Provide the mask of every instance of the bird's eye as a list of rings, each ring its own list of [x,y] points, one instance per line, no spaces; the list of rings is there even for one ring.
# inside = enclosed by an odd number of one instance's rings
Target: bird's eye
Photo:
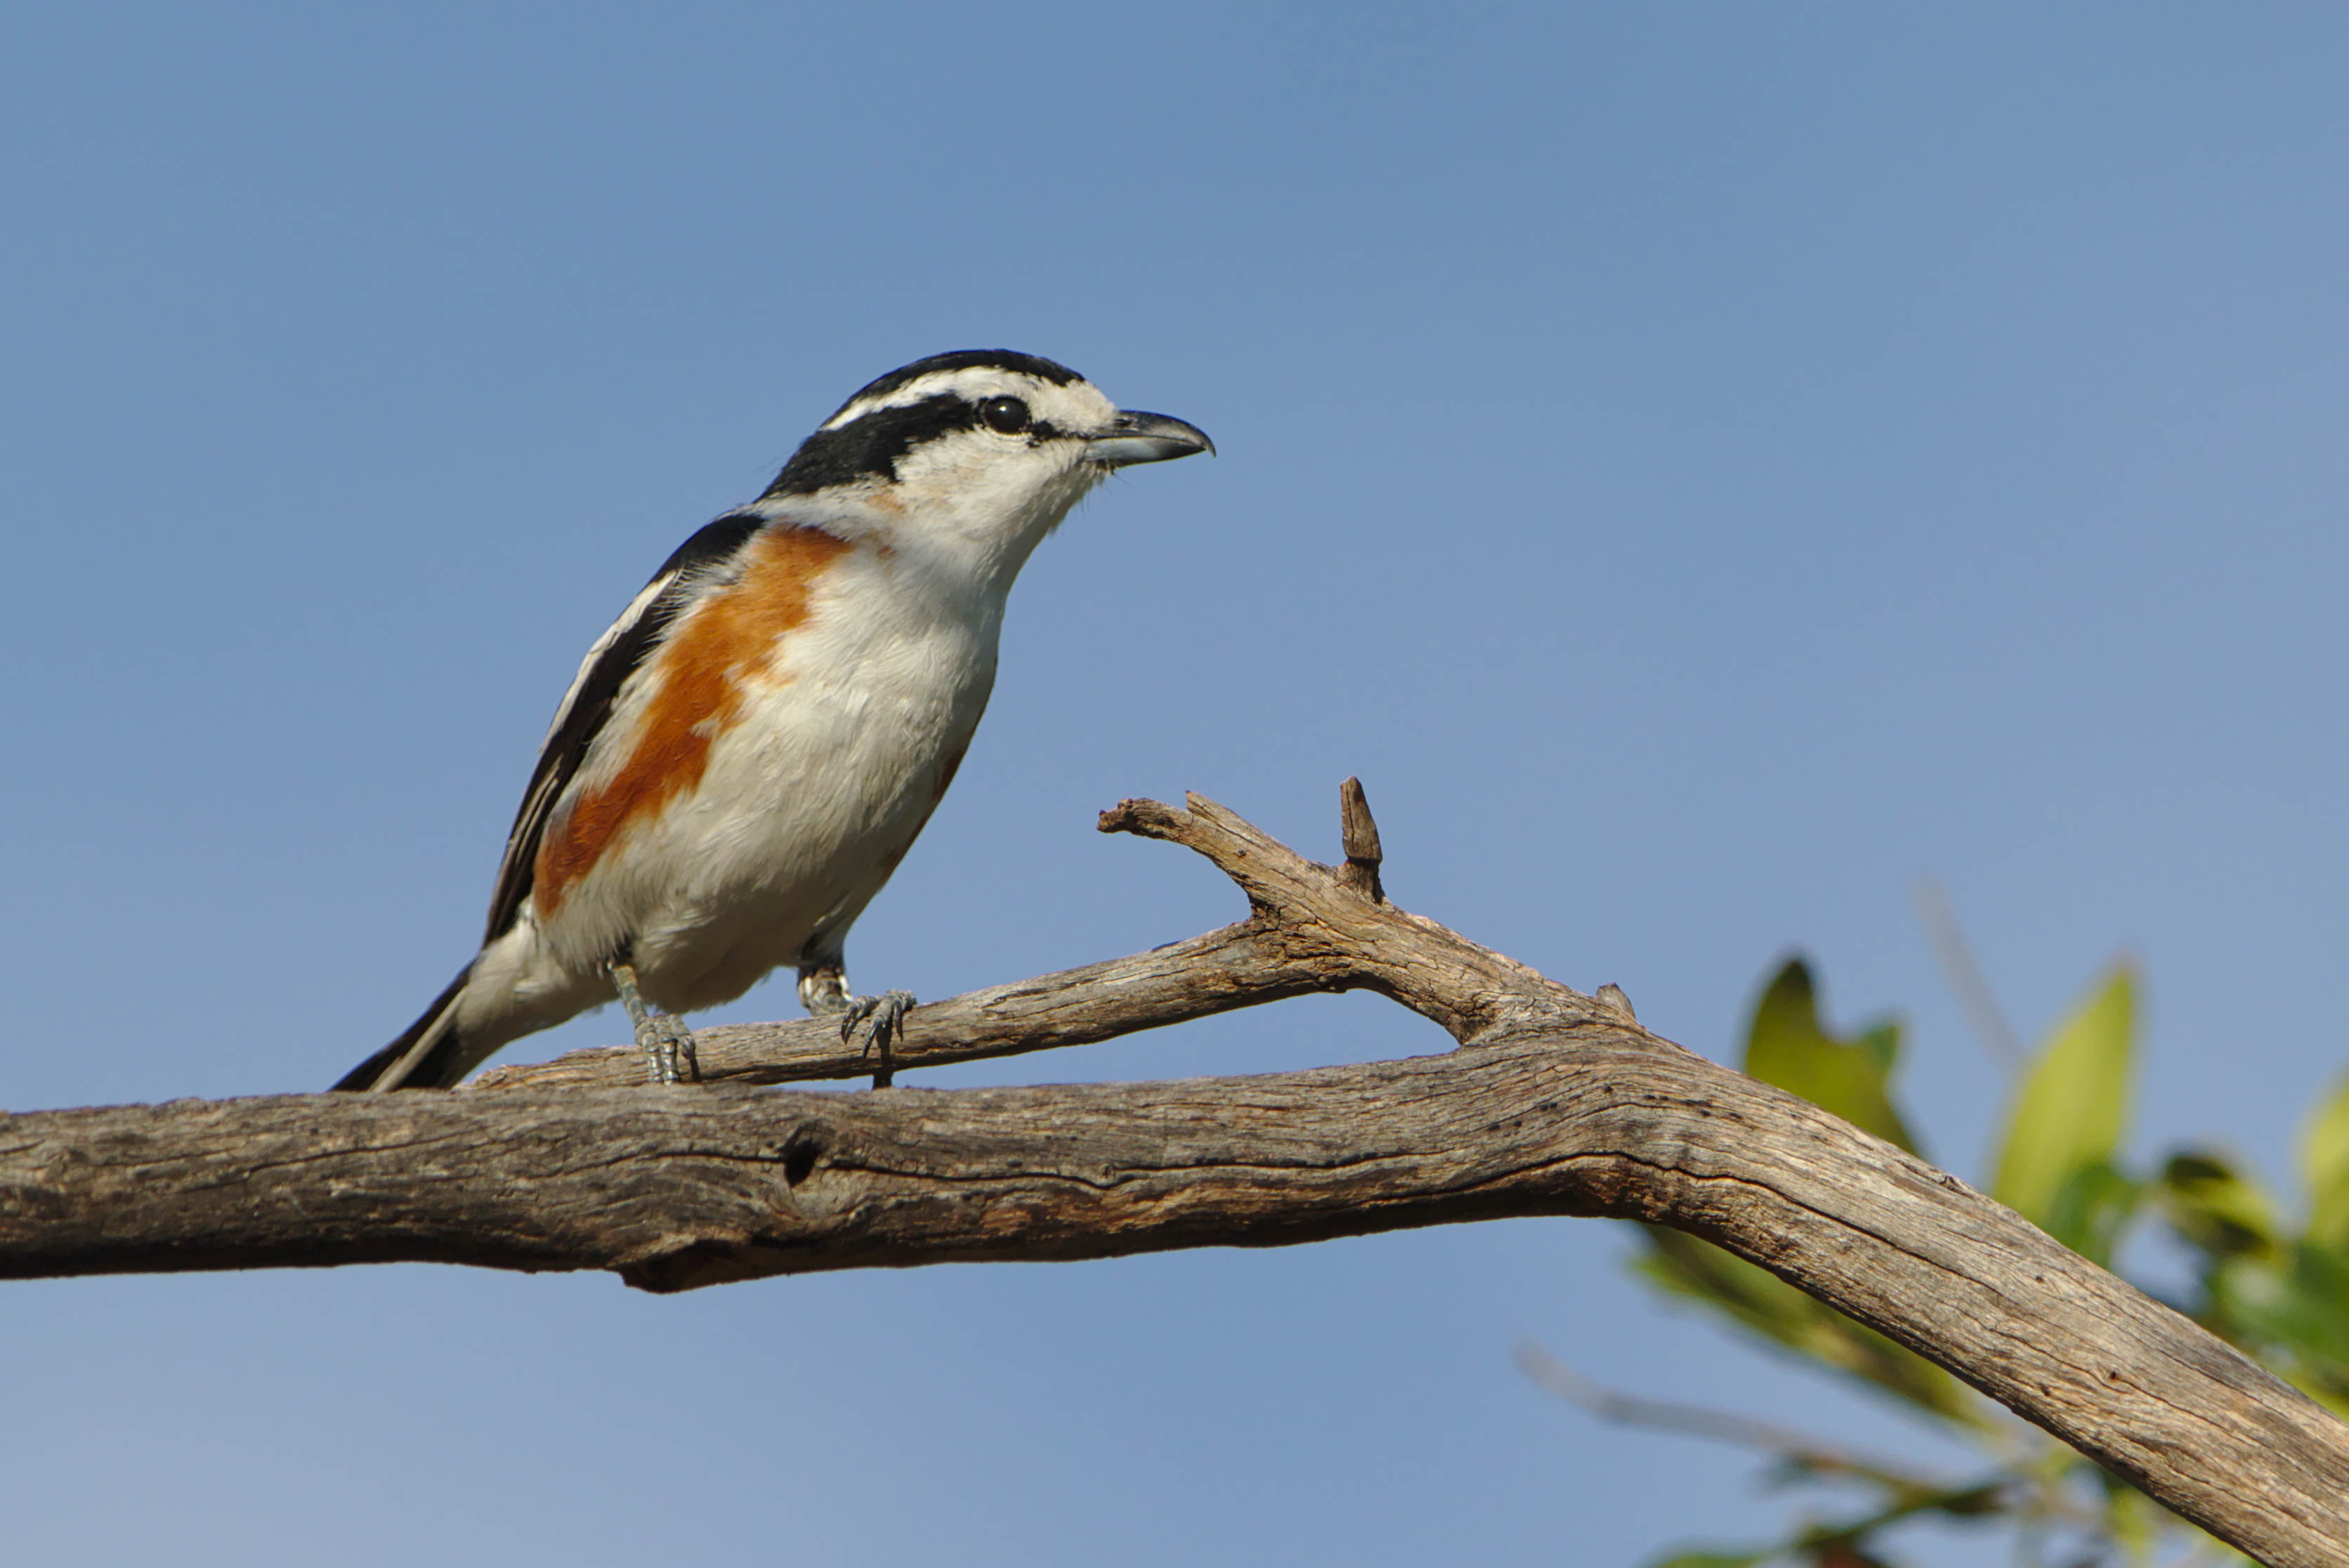
[[[1023,400],[1015,397],[1002,396],[988,400],[979,406],[980,418],[992,430],[1007,435],[1019,433],[1029,427],[1030,421],[1030,410]]]

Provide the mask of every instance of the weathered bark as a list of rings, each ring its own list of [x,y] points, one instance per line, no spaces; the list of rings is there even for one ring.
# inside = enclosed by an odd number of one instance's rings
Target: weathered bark
[[[1102,826],[1187,844],[1234,877],[1252,904],[1247,921],[1155,952],[916,1010],[893,1056],[896,1069],[1080,1043],[1310,991],[1373,988],[1441,1023],[1462,1048],[1436,1056],[1257,1077],[1148,1084],[861,1095],[781,1093],[757,1085],[871,1072],[823,1023],[705,1032],[700,1085],[649,1089],[635,1052],[580,1052],[540,1066],[503,1068],[458,1094],[291,1096],[42,1113],[0,1118],[0,1276],[425,1260],[532,1270],[603,1268],[658,1292],[792,1272],[951,1261],[1080,1259],[1199,1245],[1275,1245],[1446,1221],[1527,1214],[1603,1215],[1658,1222],[1702,1235],[1910,1346],[2223,1538],[2275,1564],[2349,1564],[2349,1428],[2210,1335],[2074,1254],[1962,1183],[1816,1109],[1644,1032],[1619,1002],[1585,996],[1383,901],[1374,827],[1350,782],[1346,865],[1313,866],[1212,803],[1125,803]]]

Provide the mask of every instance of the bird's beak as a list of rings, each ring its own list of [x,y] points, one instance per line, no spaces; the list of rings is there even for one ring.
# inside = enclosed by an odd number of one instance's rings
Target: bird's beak
[[[1121,411],[1107,428],[1087,441],[1085,460],[1111,468],[1175,459],[1204,452],[1214,455],[1215,444],[1201,430],[1177,418],[1140,411]]]

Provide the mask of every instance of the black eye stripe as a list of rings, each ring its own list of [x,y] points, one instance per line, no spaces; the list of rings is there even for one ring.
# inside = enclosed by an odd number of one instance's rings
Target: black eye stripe
[[[870,476],[895,478],[897,460],[918,444],[957,429],[968,429],[977,421],[976,407],[959,396],[942,393],[911,404],[876,410],[836,429],[819,430],[798,449],[766,493],[767,497],[809,493]]]
[[[761,498],[809,493],[870,477],[896,479],[899,460],[918,445],[957,431],[991,429],[1007,434],[1025,433],[1030,446],[1065,434],[1048,421],[1031,419],[1025,400],[1005,394],[975,403],[957,394],[943,393],[909,404],[873,410],[837,429],[818,431],[799,448]],[[988,421],[987,410],[999,404],[1011,404],[1019,410],[1019,421],[1007,430]]]

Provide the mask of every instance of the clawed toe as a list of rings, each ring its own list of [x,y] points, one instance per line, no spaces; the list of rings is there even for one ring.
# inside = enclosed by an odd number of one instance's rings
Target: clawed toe
[[[633,966],[616,961],[607,969],[631,1021],[636,1045],[646,1054],[648,1082],[658,1086],[699,1079],[693,1033],[675,1016],[652,1011],[641,997]]]
[[[655,1039],[647,1047],[649,1080],[655,1084],[663,1085],[700,1081],[693,1033],[680,1020],[671,1014],[653,1014],[650,1020]]]
[[[889,1050],[900,1033],[904,1016],[916,1005],[916,999],[907,992],[894,989],[875,996],[850,997],[841,1021],[841,1036],[843,1045],[852,1042],[860,1024],[866,1025],[865,1045],[860,1054],[877,1056],[874,1086],[887,1087],[894,1077]]]
[[[905,1014],[916,1005],[916,999],[908,992],[894,990],[874,996],[851,997],[842,1015],[841,1035],[843,1044],[853,1041],[858,1024],[869,1023],[865,1052],[868,1055],[876,1046],[884,1050],[896,1038]]]

